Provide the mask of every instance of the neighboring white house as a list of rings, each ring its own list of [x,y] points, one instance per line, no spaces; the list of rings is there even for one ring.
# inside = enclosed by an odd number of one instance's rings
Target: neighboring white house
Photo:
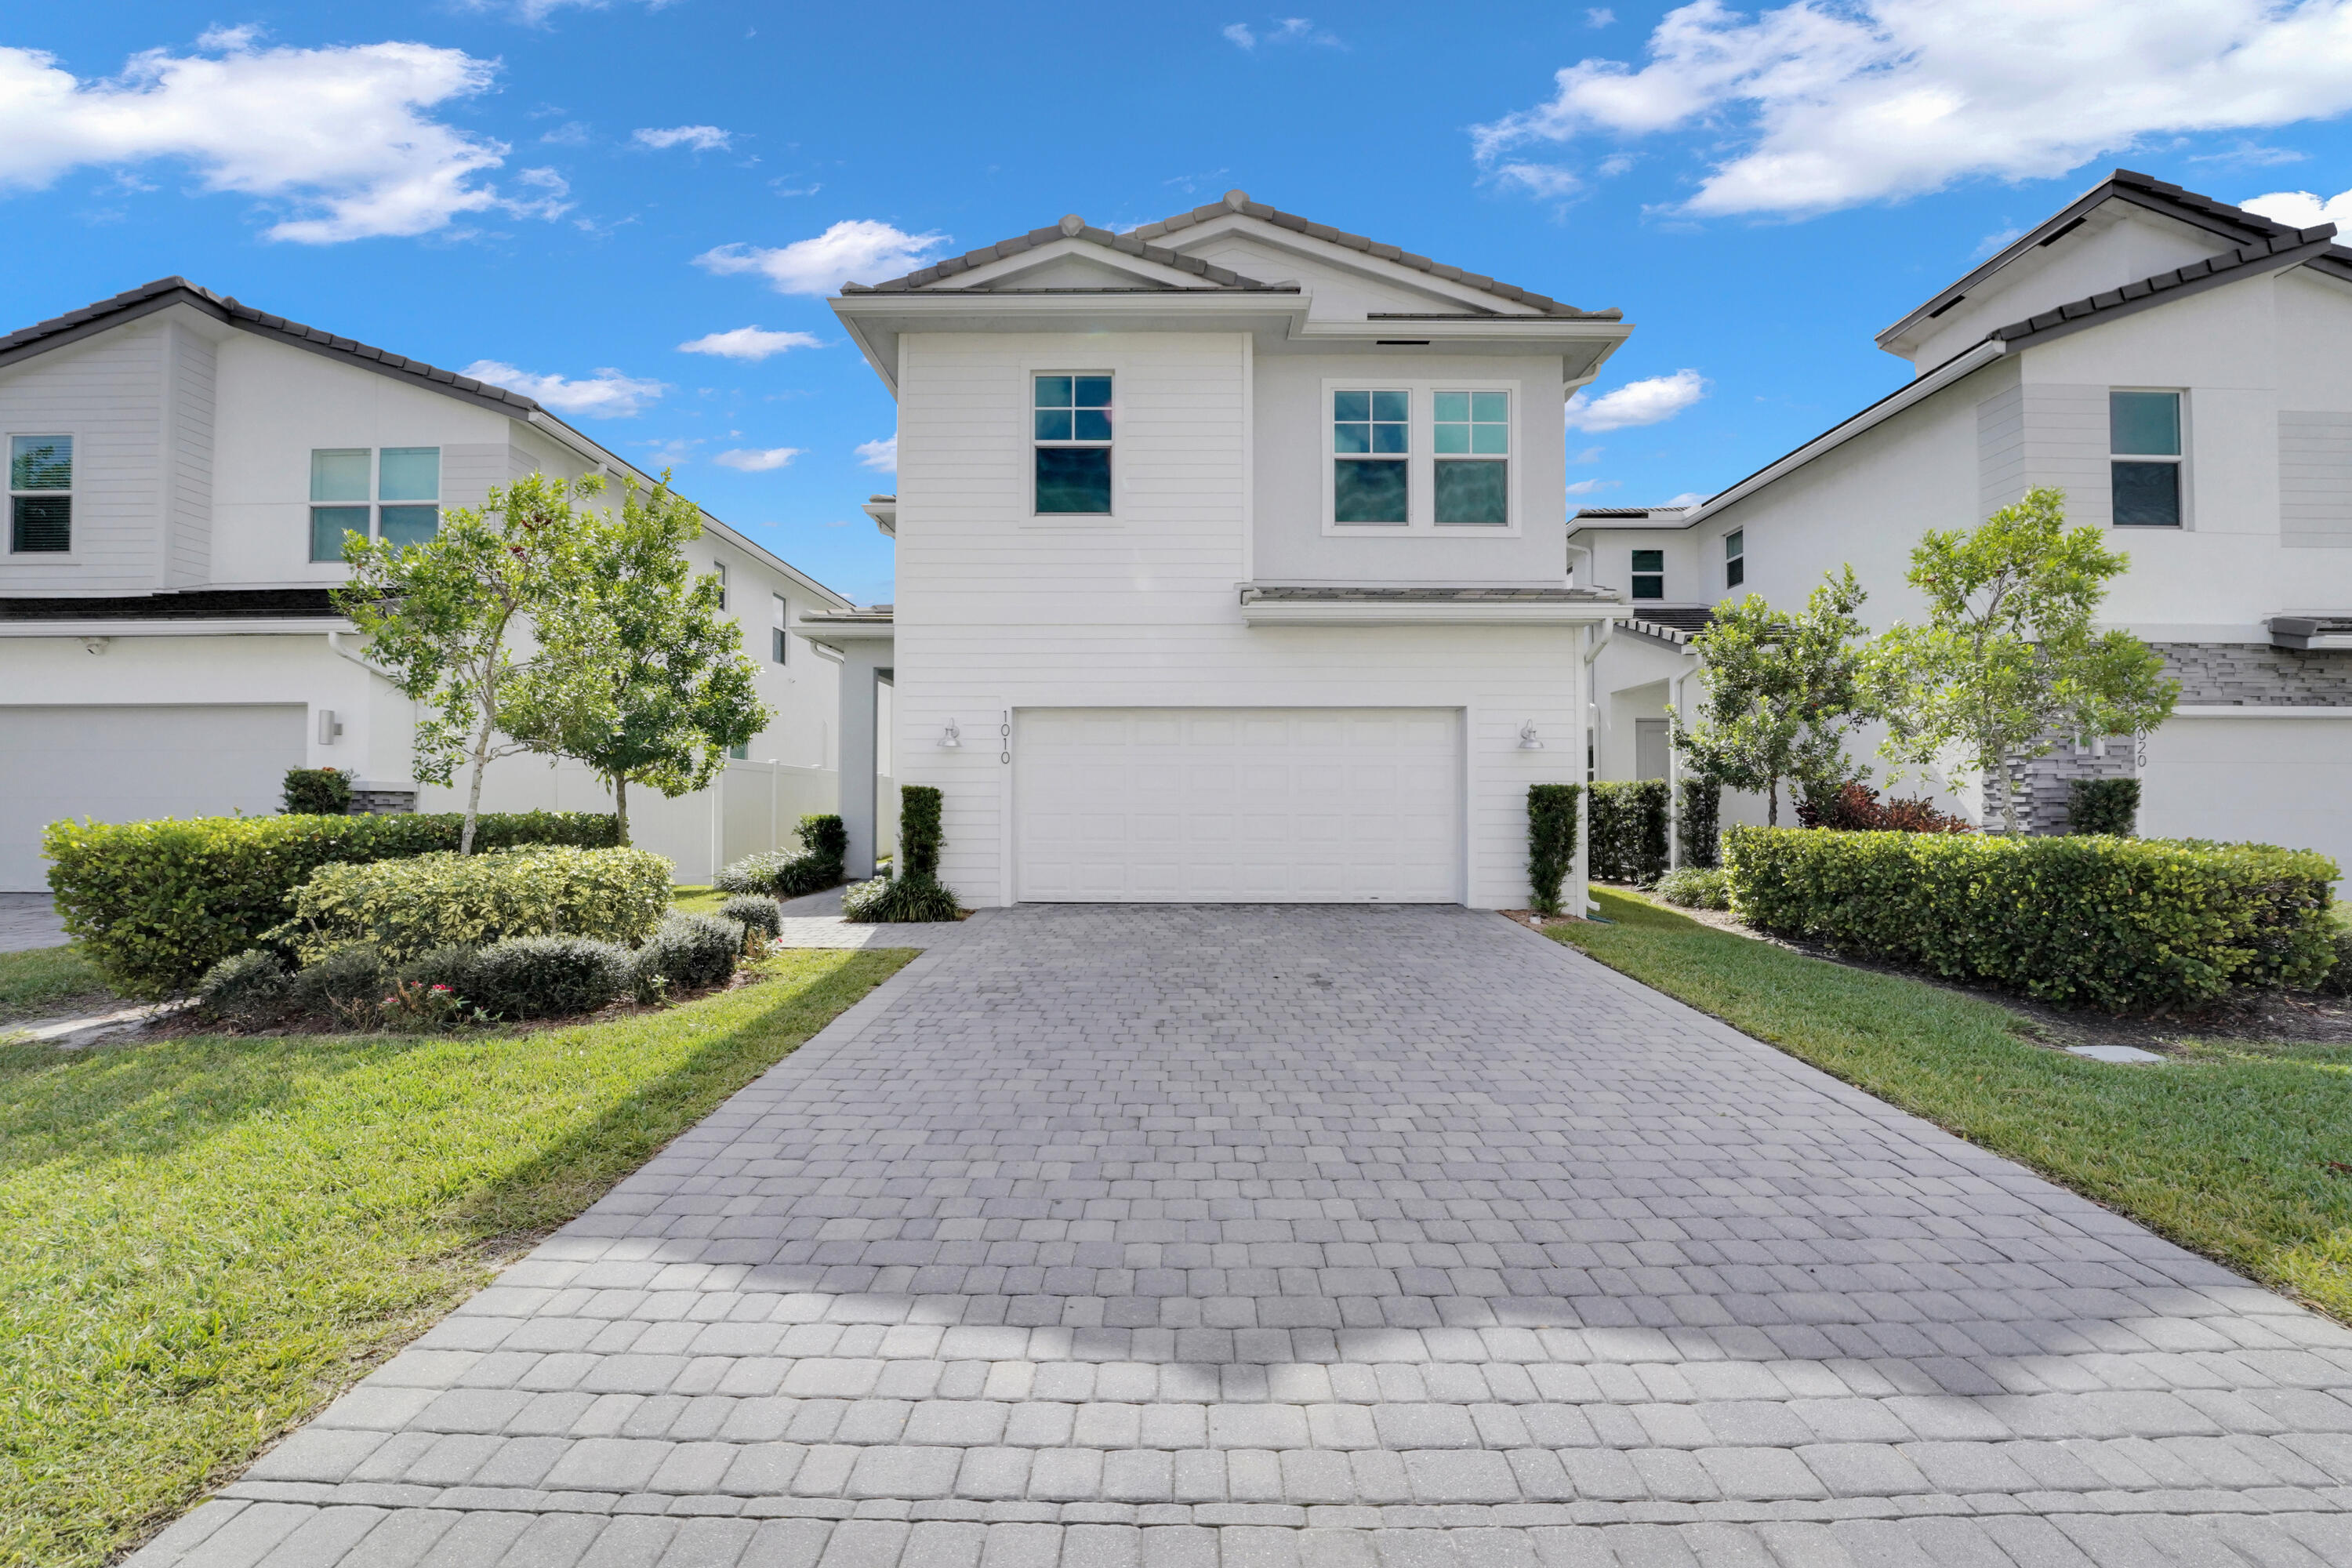
[[[1592,741],[1598,778],[1667,777],[1664,708],[1697,665],[1688,641],[1718,601],[1752,592],[1794,608],[1827,572],[1851,562],[1870,596],[1864,616],[1874,626],[1921,616],[1923,601],[1904,581],[1911,548],[1928,528],[1967,529],[2038,484],[2064,489],[2071,521],[2102,527],[2132,559],[2104,615],[2159,647],[2183,689],[2176,716],[2139,746],[2063,747],[2029,771],[2032,826],[2060,829],[2072,778],[2135,772],[2143,781],[2142,832],[2316,847],[2352,868],[2352,267],[2331,225],[2299,231],[2143,175],[2121,170],[1878,335],[1880,346],[1914,363],[1916,380],[1698,506],[1580,511],[1570,533],[1576,582],[1626,591],[1634,613],[1599,661]],[[1934,780],[1946,801],[1982,813],[1980,779]],[[1761,801],[1730,797],[1725,819],[1761,821]],[[1874,735],[1854,750],[1872,762]]]
[[[1220,203],[1118,235],[1076,217],[883,284],[847,287],[832,305],[898,403],[898,492],[868,507],[898,544],[896,605],[804,623],[845,655],[844,779],[866,775],[869,671],[894,672],[897,778],[945,792],[945,879],[968,901],[1439,901],[1508,907],[1528,901],[1527,788],[1580,778],[1588,652],[1622,601],[1566,582],[1563,402],[1633,331],[1616,310],[1587,311],[1269,207],[1234,191]],[[868,825],[852,815],[854,862],[869,854]]]
[[[276,812],[287,768],[331,765],[352,771],[377,805],[452,809],[458,793],[416,786],[409,752],[415,705],[366,663],[356,636],[329,604],[346,526],[395,538],[429,534],[445,508],[481,505],[491,487],[530,473],[646,478],[520,395],[258,311],[173,277],[0,338],[0,443],[9,450],[8,540],[0,559],[0,891],[45,887],[39,837],[50,820]],[[716,863],[788,839],[799,813],[834,807],[838,662],[781,629],[803,613],[849,603],[733,530],[707,517],[696,564],[719,572],[776,721],[709,791],[671,803],[643,788],[630,795],[635,842],[674,858],[683,880],[707,881]],[[584,769],[520,756],[492,764],[486,808],[609,809],[609,796]]]

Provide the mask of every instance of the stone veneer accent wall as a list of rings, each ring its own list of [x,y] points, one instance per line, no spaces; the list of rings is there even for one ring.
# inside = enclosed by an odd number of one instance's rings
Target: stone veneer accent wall
[[[2261,644],[2155,643],[2153,647],[2164,657],[2166,674],[2181,682],[2181,706],[2296,707],[2352,706],[2352,651],[2296,652]],[[2108,742],[2104,756],[2065,742],[2021,769],[2020,816],[2028,832],[2060,835],[2068,829],[2071,784],[2081,779],[2133,776],[2133,743],[2120,738]]]

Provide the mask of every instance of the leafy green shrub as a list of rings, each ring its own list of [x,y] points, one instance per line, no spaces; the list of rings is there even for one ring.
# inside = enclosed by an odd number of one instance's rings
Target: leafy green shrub
[[[1579,784],[1530,784],[1528,798],[1531,909],[1547,915],[1559,914],[1562,886],[1573,865],[1576,851]]]
[[[205,973],[195,990],[199,1010],[205,1017],[243,1028],[260,1027],[281,1017],[289,1009],[289,975],[284,962],[273,950],[253,949],[220,961]]]
[[[670,861],[643,850],[538,847],[470,856],[434,854],[404,860],[322,867],[294,895],[294,918],[283,930],[305,958],[352,942],[369,942],[394,964],[445,945],[483,946],[512,937],[567,934],[630,943],[652,932],[669,906]]]
[[[1948,978],[1980,981],[2055,1003],[2138,1012],[2211,1000],[2242,984],[2312,984],[2326,973],[2331,953],[2330,887],[2337,869],[2326,856],[2270,847],[2097,837],[1832,832],[1740,827],[1725,835],[1734,909],[1758,929],[1921,968]]]
[[[348,810],[352,795],[351,773],[331,767],[314,769],[296,768],[286,771],[282,790],[282,809],[286,815],[343,816]]]
[[[781,934],[781,909],[773,898],[758,895],[740,895],[728,899],[719,909],[720,918],[736,921],[744,927],[747,942],[755,930],[772,942]]]
[[[378,1020],[378,1007],[388,984],[383,955],[371,946],[357,944],[337,948],[307,964],[293,975],[288,994],[292,1010],[315,1017],[331,1019],[353,1027],[372,1027]]]
[[[2333,961],[2329,968],[2315,983],[2315,988],[2328,994],[2339,996],[2352,996],[2352,930],[2339,925],[2328,934]]]
[[[477,951],[467,966],[465,998],[492,1016],[519,1019],[570,1016],[592,1011],[619,997],[629,986],[634,958],[628,950],[613,943],[581,936],[533,935],[500,940]]]
[[[843,900],[844,918],[853,921],[891,923],[945,921],[958,919],[959,908],[955,894],[938,881],[936,874],[943,841],[941,791],[930,786],[901,785],[900,848],[904,862],[903,875],[895,868],[880,877],[845,890]]]
[[[846,826],[836,814],[804,815],[796,832],[804,850],[795,857],[780,850],[759,852],[730,864],[716,876],[713,883],[719,890],[740,894],[765,894],[778,899],[800,897],[839,884],[847,847]]]
[[[287,897],[323,864],[385,861],[457,848],[462,819],[457,815],[221,817],[111,825],[67,821],[51,825],[45,837],[50,883],[68,927],[117,991],[153,999],[187,992],[214,963],[254,946],[287,918]],[[478,848],[562,844],[590,849],[614,845],[618,830],[612,816],[577,813],[487,815],[478,820]]]
[[[2142,787],[2137,778],[2078,779],[2070,784],[2069,830],[2070,834],[2134,837]]]
[[[1679,837],[1682,865],[1693,868],[1713,868],[1718,865],[1721,784],[1707,777],[1684,777],[1678,784],[1679,799],[1675,827]]]
[[[1599,783],[1591,785],[1590,875],[1596,879],[1649,886],[1667,867],[1668,787],[1664,780]]]
[[[473,965],[480,949],[453,944],[435,948],[400,965],[398,974],[401,981],[430,986],[443,985],[472,1001]]]
[[[744,928],[735,921],[705,914],[673,914],[660,925],[634,954],[628,982],[640,1000],[652,1001],[668,994],[719,984],[732,976],[744,945]]]
[[[1656,891],[1665,902],[1680,907],[1722,910],[1730,909],[1730,893],[1727,874],[1719,868],[1687,867],[1665,872],[1657,881]]]

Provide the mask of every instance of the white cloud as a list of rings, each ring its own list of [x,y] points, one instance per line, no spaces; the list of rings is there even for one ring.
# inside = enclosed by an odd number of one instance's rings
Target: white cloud
[[[1669,13],[1651,34],[1643,65],[1591,58],[1559,71],[1549,101],[1474,130],[1477,156],[1490,169],[1528,144],[1564,143],[1593,132],[1630,137],[1691,129],[1730,153],[1707,173],[1682,210],[1695,215],[1807,214],[1931,192],[1962,177],[2048,178],[2162,135],[2280,126],[2352,110],[2352,0],[2043,0],[2029,6],[2011,0],[1808,0],[1745,15],[1716,0],[1698,0]]]
[[[208,32],[192,55],[157,49],[133,56],[118,78],[79,79],[41,51],[0,47],[0,189],[39,190],[77,167],[123,168],[157,160],[177,160],[194,169],[204,190],[261,198],[287,211],[266,233],[273,239],[318,244],[440,231],[462,214],[498,212],[544,218],[562,209],[549,195],[508,198],[482,177],[503,164],[507,144],[440,123],[428,111],[490,89],[497,62],[412,42],[257,50],[251,28]]]
[[[527,372],[502,362],[483,359],[467,366],[460,374],[525,395],[556,412],[598,417],[631,417],[670,389],[659,381],[629,377],[615,369],[601,368],[591,377],[574,379]]]
[[[696,258],[696,264],[719,275],[755,272],[765,276],[779,293],[821,296],[833,293],[845,281],[877,281],[923,267],[948,237],[939,233],[910,235],[876,220],[848,220],[832,225],[821,236],[773,248],[760,248],[740,243],[719,247]]]
[[[1603,7],[1588,8],[1585,14],[1586,25],[1589,28],[1599,29],[1612,26],[1617,19],[1613,10]]]
[[[1258,40],[1254,31],[1245,24],[1237,23],[1228,25],[1221,29],[1221,36],[1244,50],[1255,49]]]
[[[1602,446],[1595,445],[1584,448],[1568,458],[1566,462],[1572,466],[1580,466],[1599,461],[1605,449]]]
[[[1222,37],[1246,51],[1253,51],[1262,43],[1272,45],[1301,43],[1328,47],[1345,47],[1339,37],[1328,29],[1317,27],[1311,19],[1303,17],[1279,17],[1272,19],[1272,25],[1258,32],[1244,23],[1229,24],[1221,29]]]
[[[1665,507],[1681,508],[1696,506],[1709,499],[1709,492],[1684,492],[1659,505]]]
[[[677,345],[681,352],[756,362],[794,348],[813,348],[824,346],[820,339],[806,332],[766,330],[754,325],[712,333]]]
[[[855,450],[862,465],[870,469],[895,473],[898,466],[898,437],[894,434],[891,437],[861,443]]]
[[[2352,230],[2352,191],[2346,191],[2326,200],[2308,191],[2270,193],[2238,204],[2243,207],[2280,223],[2301,228],[2333,223],[2341,230]]]
[[[1566,486],[1566,493],[1571,496],[1591,495],[1607,489],[1620,487],[1622,482],[1619,480],[1592,479],[1571,483]]]
[[[764,472],[789,466],[803,450],[786,447],[764,449],[734,449],[718,453],[712,460],[719,465],[745,472]]]
[[[1496,164],[1487,171],[1487,178],[1494,183],[1516,188],[1540,198],[1564,198],[1580,190],[1584,183],[1574,172],[1556,165],[1515,161]]]
[[[1588,390],[1580,390],[1568,400],[1564,419],[1568,428],[1597,432],[1656,424],[1669,419],[1704,397],[1709,383],[1695,370],[1685,368],[1670,374],[1633,381],[1595,399]]]
[[[639,145],[650,149],[666,149],[684,145],[695,151],[726,150],[731,146],[733,133],[715,126],[697,124],[663,129],[639,128],[633,132],[633,141]]]

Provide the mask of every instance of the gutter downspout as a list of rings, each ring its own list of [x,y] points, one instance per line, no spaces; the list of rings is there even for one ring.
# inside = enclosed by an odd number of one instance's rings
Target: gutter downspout
[[[1579,768],[1585,775],[1581,795],[1581,808],[1578,814],[1575,877],[1576,904],[1574,912],[1581,918],[1591,914],[1589,869],[1590,822],[1591,806],[1591,785],[1595,769],[1590,765]],[[1592,692],[1594,661],[1614,635],[1614,618],[1586,624],[1586,647],[1575,677],[1582,693],[1588,736],[1598,709]]]

